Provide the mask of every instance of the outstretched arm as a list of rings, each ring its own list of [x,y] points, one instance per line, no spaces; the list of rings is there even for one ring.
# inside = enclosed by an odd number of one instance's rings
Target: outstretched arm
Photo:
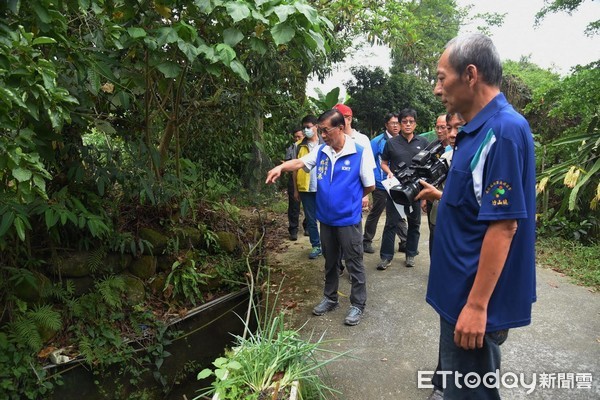
[[[270,183],[274,183],[280,176],[282,172],[295,171],[305,166],[304,162],[299,159],[292,159],[285,162],[277,166],[272,169],[267,173],[267,177],[265,183],[269,184]]]

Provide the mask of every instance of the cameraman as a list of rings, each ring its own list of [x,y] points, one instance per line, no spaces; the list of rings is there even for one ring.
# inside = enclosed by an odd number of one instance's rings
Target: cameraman
[[[381,155],[381,168],[388,178],[392,178],[396,169],[402,163],[410,166],[415,155],[427,147],[429,143],[425,138],[414,134],[417,115],[416,110],[407,108],[400,111],[398,115],[400,122],[400,134],[388,140]],[[396,230],[401,218],[395,207],[393,200],[388,197],[386,208],[386,220],[383,233],[380,254],[381,261],[377,266],[377,270],[384,270],[388,268],[394,255]],[[408,223],[405,267],[415,267],[415,257],[418,253],[418,243],[420,234],[421,208],[418,201],[414,201],[410,206],[405,206],[405,211]]]
[[[382,180],[387,179],[387,174],[382,171],[381,166],[381,154],[388,140],[398,135],[400,131],[400,123],[397,113],[387,113],[384,118],[386,130],[371,140],[371,146],[375,158],[376,166],[374,171],[375,175],[376,187],[372,193],[373,205],[367,216],[364,228],[363,241],[363,249],[365,253],[374,253],[375,251],[372,246],[372,241],[376,232],[378,222],[382,213],[386,209],[386,205],[390,197],[382,184]],[[399,251],[405,251],[406,245],[407,224],[405,219],[401,217],[400,222],[397,228],[397,234],[400,241],[399,246]]]

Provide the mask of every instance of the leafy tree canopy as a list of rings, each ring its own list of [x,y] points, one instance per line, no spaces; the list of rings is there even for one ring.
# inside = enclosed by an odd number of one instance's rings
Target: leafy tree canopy
[[[578,8],[583,4],[585,0],[550,0],[546,1],[546,5],[536,14],[536,18],[535,23],[539,24],[543,18],[544,18],[549,14],[559,12],[566,12],[570,15]],[[589,23],[585,30],[585,34],[588,36],[593,36],[597,35],[600,31],[600,20],[596,20]]]
[[[431,85],[426,81],[412,74],[403,73],[394,69],[390,75],[386,74],[380,67],[373,70],[362,67],[351,70],[355,78],[346,84],[349,93],[351,97],[348,103],[353,109],[354,116],[357,120],[358,129],[370,136],[380,132],[383,127],[383,117],[390,112],[397,112],[404,108],[412,108],[416,110],[418,115],[417,121],[418,125],[417,130],[428,131],[433,127],[437,115],[444,112],[443,106],[433,94]]]

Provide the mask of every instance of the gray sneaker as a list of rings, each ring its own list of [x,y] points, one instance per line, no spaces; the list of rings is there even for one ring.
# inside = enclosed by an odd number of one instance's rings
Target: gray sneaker
[[[358,324],[359,324],[361,317],[363,313],[358,307],[352,306],[351,306],[347,315],[344,321],[345,324],[350,326],[354,326]]]
[[[415,267],[415,257],[413,256],[406,256],[406,267]]]
[[[321,316],[330,311],[332,311],[338,308],[339,307],[339,303],[328,299],[327,298],[323,298],[321,302],[316,306],[314,307],[312,311],[313,315],[317,316]]]
[[[386,270],[391,264],[391,260],[387,259],[381,259],[381,260],[377,265],[377,270]]]
[[[438,389],[434,389],[432,393],[428,396],[427,400],[443,400],[443,393],[442,391]]]

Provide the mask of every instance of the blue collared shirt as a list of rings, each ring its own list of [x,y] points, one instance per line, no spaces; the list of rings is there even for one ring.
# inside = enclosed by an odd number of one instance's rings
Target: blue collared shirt
[[[483,240],[490,221],[507,220],[517,220],[518,226],[504,267],[488,305],[488,317],[486,331],[490,332],[530,324],[531,306],[536,299],[535,279],[535,158],[532,134],[527,121],[509,105],[501,92],[477,114],[458,134],[451,166],[438,209],[437,221],[432,253],[426,301],[447,321],[454,324],[466,302],[477,272]]]

